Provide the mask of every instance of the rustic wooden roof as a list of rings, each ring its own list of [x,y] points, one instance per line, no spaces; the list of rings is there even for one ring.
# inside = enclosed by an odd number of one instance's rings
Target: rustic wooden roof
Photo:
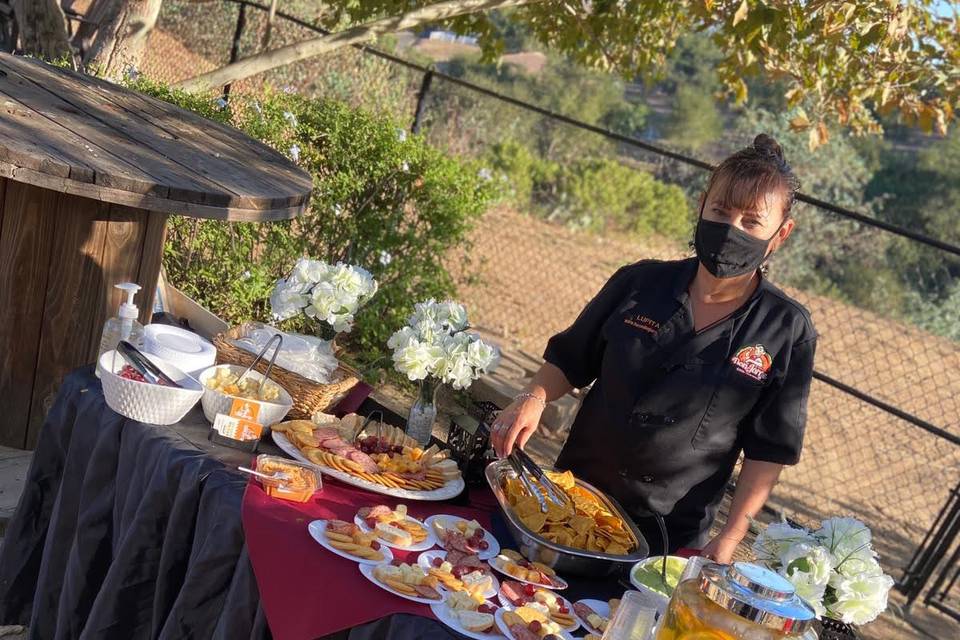
[[[216,219],[254,221],[286,219],[300,214],[307,206],[312,185],[311,177],[280,153],[234,129],[162,101],[126,89],[103,80],[45,64],[35,59],[0,53],[0,176],[53,190],[143,209]]]

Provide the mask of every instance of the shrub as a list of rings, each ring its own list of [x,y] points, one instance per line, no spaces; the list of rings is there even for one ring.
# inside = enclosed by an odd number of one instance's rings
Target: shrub
[[[647,172],[608,158],[585,158],[564,165],[543,160],[524,145],[514,142],[503,142],[492,146],[487,160],[494,171],[504,177],[510,199],[521,209],[534,211],[547,218],[594,231],[612,230],[645,235],[657,233],[670,238],[682,240],[688,239],[692,228],[691,211],[683,192],[679,187],[660,182]]]
[[[309,210],[295,220],[271,223],[233,223],[172,217],[163,262],[170,281],[231,324],[251,319],[269,320],[268,296],[274,282],[288,271],[298,257],[305,255],[334,262],[340,260],[367,268],[380,282],[380,291],[358,314],[355,330],[342,340],[353,348],[360,367],[382,358],[387,338],[402,325],[414,302],[431,296],[441,298],[454,294],[454,284],[445,266],[452,246],[463,246],[472,224],[495,198],[495,186],[475,164],[451,159],[418,136],[407,135],[394,121],[329,100],[310,100],[295,94],[269,92],[258,100],[234,96],[229,107],[219,108],[215,99],[186,94],[140,79],[132,87],[236,127],[297,159],[299,164],[314,176],[314,189]]]

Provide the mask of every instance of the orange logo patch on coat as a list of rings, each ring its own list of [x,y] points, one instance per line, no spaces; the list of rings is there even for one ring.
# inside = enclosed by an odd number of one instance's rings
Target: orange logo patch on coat
[[[739,372],[755,380],[762,382],[767,378],[768,372],[772,365],[772,358],[765,350],[763,345],[758,344],[756,345],[743,347],[731,358],[731,362]]]

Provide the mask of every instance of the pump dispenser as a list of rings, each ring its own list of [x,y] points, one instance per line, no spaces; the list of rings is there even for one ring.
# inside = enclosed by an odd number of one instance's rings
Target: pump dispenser
[[[127,300],[121,303],[117,316],[107,320],[103,329],[97,360],[98,364],[101,357],[104,353],[115,349],[121,340],[126,340],[139,349],[143,349],[144,339],[144,328],[138,321],[139,311],[134,301],[134,297],[141,287],[134,283],[119,283],[114,286],[122,290],[127,295]],[[95,375],[100,376],[98,369]]]

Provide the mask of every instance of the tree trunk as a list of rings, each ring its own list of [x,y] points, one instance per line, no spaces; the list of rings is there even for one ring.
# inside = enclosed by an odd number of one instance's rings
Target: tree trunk
[[[118,78],[130,68],[137,68],[141,62],[149,34],[156,22],[163,0],[95,0],[87,17],[92,24],[86,24],[76,35],[83,42],[85,51],[83,60],[84,66],[97,68],[99,72],[109,77]]]
[[[19,27],[20,47],[27,53],[50,60],[59,59],[65,56],[72,57],[73,53],[69,43],[66,19],[58,0],[13,0],[12,6]]]
[[[416,28],[422,25],[472,13],[536,3],[544,0],[449,0],[420,8],[401,15],[387,17],[316,38],[285,46],[246,58],[212,71],[177,83],[179,88],[190,91],[204,91],[218,88],[266,71],[325,53],[345,46],[371,41],[381,34]]]

